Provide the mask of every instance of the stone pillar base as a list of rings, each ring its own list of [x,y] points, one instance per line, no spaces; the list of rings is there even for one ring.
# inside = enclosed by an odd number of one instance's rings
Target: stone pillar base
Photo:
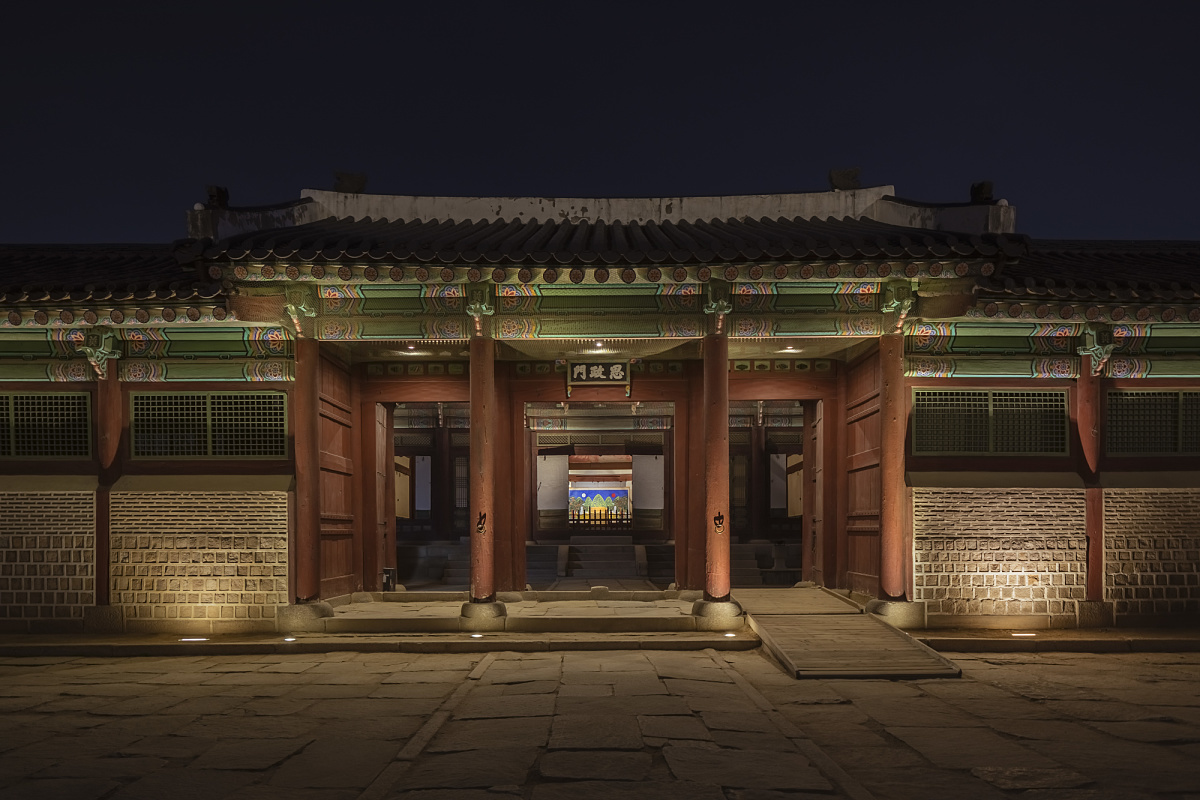
[[[1115,604],[1109,601],[1078,601],[1077,605],[1078,617],[1078,627],[1083,628],[1102,628],[1115,626]]]
[[[124,632],[124,623],[123,608],[119,606],[92,606],[84,609],[83,627],[84,633],[94,633],[99,634]]]
[[[327,601],[312,602],[278,606],[276,610],[276,630],[281,633],[308,632],[324,632],[324,624],[322,619],[334,616],[333,607]]]
[[[927,627],[926,610],[926,604],[922,602],[889,601],[876,599],[868,602],[864,608],[867,612],[883,618],[886,622],[894,627],[904,630],[915,629],[923,629]]]
[[[696,629],[700,631],[732,631],[742,629],[746,623],[745,613],[741,606],[735,601],[712,601],[700,599],[694,602],[691,613],[695,617]]]
[[[504,631],[507,614],[505,604],[497,601],[487,602],[474,602],[468,601],[462,605],[459,622],[460,631]]]

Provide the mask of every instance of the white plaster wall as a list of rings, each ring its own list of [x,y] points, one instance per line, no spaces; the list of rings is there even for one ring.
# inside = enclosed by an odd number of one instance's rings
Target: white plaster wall
[[[632,505],[636,509],[664,509],[665,488],[664,484],[665,468],[664,456],[633,455]]]
[[[427,456],[416,456],[415,460],[415,498],[414,508],[418,511],[429,511],[431,507],[431,459]]]
[[[769,463],[770,498],[770,508],[775,509],[788,508],[787,459],[787,454],[770,454]]]
[[[543,510],[560,510],[568,508],[568,455],[553,455],[551,456],[538,456],[536,461],[537,489],[537,508]]]

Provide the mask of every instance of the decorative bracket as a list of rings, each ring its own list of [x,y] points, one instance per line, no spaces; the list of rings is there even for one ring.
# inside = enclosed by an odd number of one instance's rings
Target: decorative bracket
[[[317,312],[308,306],[308,296],[306,292],[300,291],[287,292],[287,302],[285,308],[297,337],[303,337],[302,319],[313,318],[317,317]]]
[[[1077,353],[1081,356],[1086,355],[1091,357],[1092,376],[1097,377],[1101,375],[1107,362],[1111,357],[1115,344],[1111,326],[1093,323],[1088,325],[1084,332],[1084,346],[1077,349]]]
[[[106,379],[108,374],[108,360],[119,359],[121,354],[115,343],[115,332],[105,327],[97,327],[87,333],[83,345],[77,348],[87,359],[100,379]]]
[[[469,293],[470,302],[466,306],[467,313],[471,315],[474,321],[476,337],[483,336],[483,317],[495,315],[495,305],[491,303],[487,293],[482,289],[472,289]]]
[[[703,307],[704,313],[715,317],[715,328],[714,333],[719,334],[723,332],[725,316],[732,312],[732,304],[730,300],[728,285],[721,281],[711,281],[708,286],[709,300]]]
[[[914,287],[910,284],[894,282],[888,284],[886,289],[885,300],[880,307],[882,313],[896,312],[896,317],[894,332],[901,332],[905,319],[912,310],[915,300],[915,294]]]

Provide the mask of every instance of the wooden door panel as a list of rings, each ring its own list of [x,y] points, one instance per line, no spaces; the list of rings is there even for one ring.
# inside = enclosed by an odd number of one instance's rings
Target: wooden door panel
[[[362,584],[362,566],[356,555],[361,552],[360,532],[356,524],[354,502],[355,456],[353,418],[351,411],[352,385],[350,376],[344,368],[328,360],[322,360],[319,399],[318,441],[320,512],[321,597],[330,597],[358,590]]]

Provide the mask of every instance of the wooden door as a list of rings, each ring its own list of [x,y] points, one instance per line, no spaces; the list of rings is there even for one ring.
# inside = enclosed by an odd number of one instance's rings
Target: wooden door
[[[320,596],[325,599],[362,589],[362,547],[355,515],[355,454],[353,386],[348,371],[340,365],[323,358],[320,371],[318,437],[319,447],[319,480]]]

